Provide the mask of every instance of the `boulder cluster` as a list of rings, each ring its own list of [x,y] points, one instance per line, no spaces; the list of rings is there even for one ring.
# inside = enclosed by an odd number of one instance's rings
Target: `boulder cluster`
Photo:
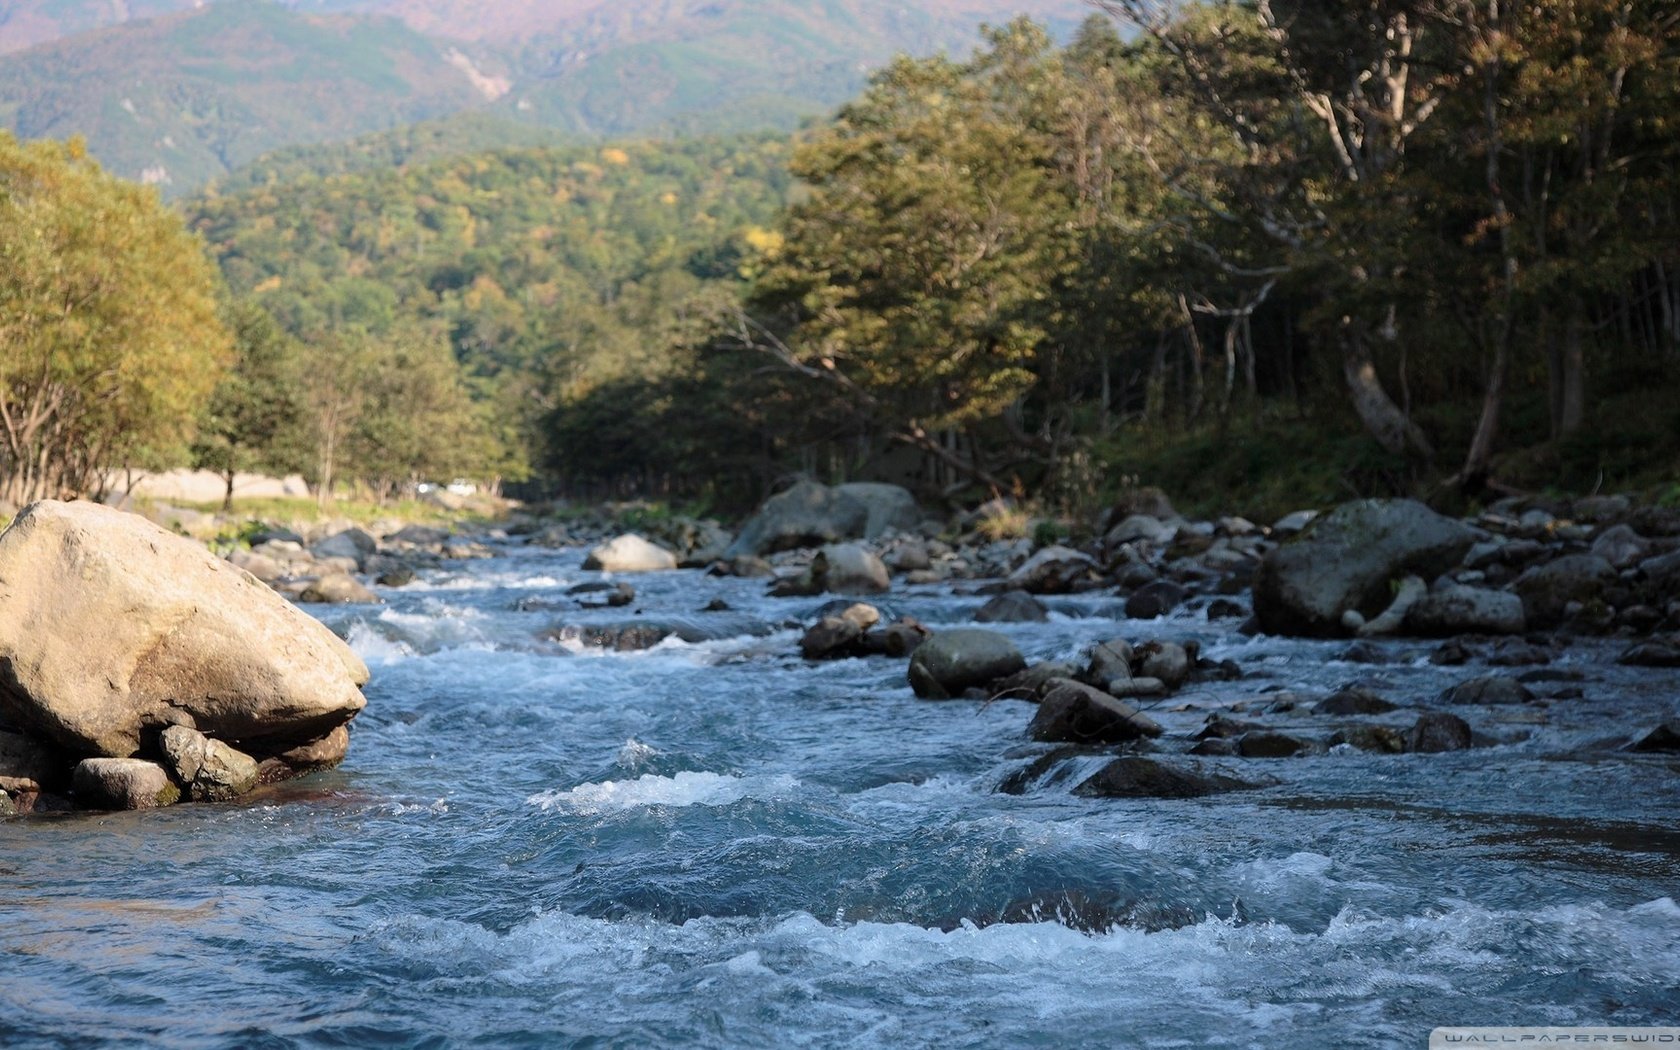
[[[343,759],[349,744],[348,724],[363,707],[367,667],[339,638],[251,574],[143,518],[94,504],[44,501],[24,509],[0,537],[0,808],[17,813],[42,808],[138,809],[188,800],[226,800],[267,783],[334,766]]]

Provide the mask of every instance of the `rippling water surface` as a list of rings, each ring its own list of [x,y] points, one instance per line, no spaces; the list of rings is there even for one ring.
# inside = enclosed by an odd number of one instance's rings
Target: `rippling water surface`
[[[1265,790],[1190,801],[1088,800],[1068,793],[1077,776],[1016,796],[998,784],[1045,748],[1024,739],[1031,708],[1020,701],[930,703],[911,698],[901,660],[799,661],[795,628],[821,601],[762,599],[762,581],[714,580],[687,572],[635,579],[644,613],[721,626],[730,638],[630,654],[579,652],[536,637],[554,624],[622,620],[635,611],[575,612],[563,589],[588,579],[577,554],[511,550],[504,559],[460,564],[387,596],[388,606],[324,611],[375,674],[346,766],[233,807],[183,806],[156,813],[35,818],[0,825],[0,1046],[39,1046],[1258,1046],[1421,1046],[1436,1024],[1680,1024],[1680,763],[1611,749],[1674,711],[1672,674],[1613,667],[1613,649],[1579,645],[1556,666],[1587,671],[1583,697],[1532,707],[1465,711],[1488,746],[1436,757],[1345,754],[1265,762],[1221,761],[1227,771],[1277,780]],[[1393,664],[1340,663],[1341,644],[1242,638],[1193,614],[1151,624],[1123,621],[1112,597],[1061,600],[1052,623],[1003,627],[1032,658],[1071,658],[1102,637],[1193,639],[1249,672],[1241,682],[1193,686],[1155,712],[1171,732],[1191,732],[1212,705],[1362,681],[1412,704],[1479,670],[1431,667],[1426,646],[1388,642]],[[983,599],[907,589],[887,603],[930,624],[965,622]],[[714,597],[736,612],[698,613]]]

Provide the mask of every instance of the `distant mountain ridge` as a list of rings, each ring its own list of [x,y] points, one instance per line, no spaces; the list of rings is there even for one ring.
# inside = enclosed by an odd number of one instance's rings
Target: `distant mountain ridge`
[[[0,124],[25,137],[85,136],[93,153],[120,174],[183,193],[275,149],[342,140],[412,122],[480,110],[499,119],[588,136],[670,135],[791,126],[848,98],[871,70],[898,52],[962,51],[973,45],[981,22],[1000,23],[1024,12],[1064,33],[1091,10],[1082,0],[630,0],[219,0],[0,0]]]

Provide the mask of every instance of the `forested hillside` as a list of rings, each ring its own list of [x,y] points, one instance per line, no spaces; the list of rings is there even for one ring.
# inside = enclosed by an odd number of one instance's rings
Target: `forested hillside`
[[[737,294],[744,258],[765,239],[790,191],[786,143],[776,136],[750,138],[499,151],[322,179],[314,178],[196,200],[187,207],[191,226],[202,234],[233,290],[261,305],[295,335],[313,341],[347,329],[378,337],[415,329],[437,333],[453,347],[480,398],[495,404],[508,440],[522,448],[539,446],[537,423],[557,406],[628,375],[655,382],[672,368],[671,346]]]

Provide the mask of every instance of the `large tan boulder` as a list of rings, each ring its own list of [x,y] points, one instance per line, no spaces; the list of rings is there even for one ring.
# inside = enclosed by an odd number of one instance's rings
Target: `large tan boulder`
[[[139,517],[91,503],[44,501],[26,508],[0,537],[0,714],[5,721],[84,756],[131,757],[161,728],[179,723],[261,757],[326,737],[366,706],[359,688],[369,677],[365,665],[340,639],[249,574]]]

